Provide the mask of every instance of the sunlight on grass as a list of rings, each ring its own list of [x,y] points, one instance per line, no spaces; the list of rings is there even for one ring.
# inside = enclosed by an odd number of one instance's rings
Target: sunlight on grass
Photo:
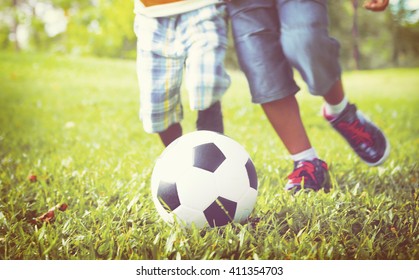
[[[292,196],[283,190],[287,175],[293,166],[282,144],[274,133],[260,107],[251,104],[246,80],[240,72],[230,71],[233,82],[223,101],[226,134],[240,142],[253,158],[259,177],[259,196],[255,209],[246,225],[232,224],[219,229],[184,229],[179,226],[167,226],[159,217],[150,196],[150,178],[155,160],[163,149],[156,136],[144,133],[138,117],[138,89],[133,61],[64,57],[44,55],[0,53],[0,259],[419,259],[418,215],[419,211],[418,169],[419,69],[392,69],[344,73],[344,82],[349,98],[384,130],[392,144],[392,155],[382,167],[369,168],[358,159],[342,139],[329,126],[320,115],[321,99],[310,96],[299,78],[301,112],[313,145],[321,156],[329,163],[335,187],[330,193],[302,193]],[[52,223],[29,223],[57,203],[69,204],[67,211],[57,212]],[[185,107],[184,131],[194,130],[196,113]],[[36,179],[29,180],[28,175],[36,175]]]

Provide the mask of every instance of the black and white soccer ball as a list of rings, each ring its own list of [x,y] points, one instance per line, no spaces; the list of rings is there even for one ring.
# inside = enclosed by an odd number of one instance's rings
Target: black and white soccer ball
[[[235,141],[228,137],[218,133],[201,130],[184,135],[173,142],[166,148],[158,159],[153,170],[151,181],[152,195],[154,203],[158,212],[165,222],[172,223],[176,221],[189,228],[193,223],[198,229],[206,226],[215,227],[223,226],[231,222],[242,222],[246,220],[253,210],[257,197],[258,182],[255,167],[249,155],[243,147]]]

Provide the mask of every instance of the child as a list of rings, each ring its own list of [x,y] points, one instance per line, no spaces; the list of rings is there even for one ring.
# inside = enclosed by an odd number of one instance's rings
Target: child
[[[140,90],[140,115],[145,131],[149,133],[158,133],[164,145],[168,145],[182,134],[182,129],[180,122],[183,118],[183,110],[180,93],[184,69],[186,77],[185,81],[191,109],[198,110],[198,114],[196,126],[198,130],[209,130],[223,133],[223,121],[220,100],[230,84],[230,79],[224,68],[224,60],[227,42],[226,6],[218,0],[135,0],[135,11],[136,15],[134,29],[137,36],[137,72]]]
[[[292,68],[297,68],[312,94],[322,96],[325,101],[323,112],[325,118],[349,143],[361,159],[371,166],[380,165],[389,155],[389,145],[381,130],[363,116],[356,106],[348,102],[344,94],[341,78],[341,71],[338,59],[339,43],[328,36],[327,0],[303,0],[299,1],[277,0],[254,1],[250,0],[228,0],[228,11],[231,18],[236,48],[240,64],[248,79],[253,102],[261,104],[269,120],[290,154],[294,164],[294,171],[288,176],[289,180],[285,188],[294,192],[298,191],[303,187],[317,191],[323,188],[326,193],[331,188],[327,164],[319,158],[311,145],[300,117],[299,108],[295,95],[300,90],[293,78]],[[364,4],[366,8],[373,10],[384,10],[388,4],[388,0],[371,0]]]

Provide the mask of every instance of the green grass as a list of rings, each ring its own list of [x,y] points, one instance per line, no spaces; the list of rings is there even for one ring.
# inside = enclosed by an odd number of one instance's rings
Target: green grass
[[[382,167],[369,168],[357,158],[348,146],[320,116],[321,99],[311,96],[304,90],[299,96],[304,121],[316,150],[329,164],[335,186],[331,193],[301,193],[293,196],[283,190],[287,174],[291,171],[292,165],[282,144],[276,136],[259,107],[251,104],[246,81],[241,73],[231,72],[233,83],[224,100],[225,125],[227,134],[245,146],[255,163],[259,178],[259,195],[250,223],[229,225],[223,228],[199,230],[170,226],[161,221],[150,198],[150,177],[156,157],[162,152],[163,148],[156,136],[144,133],[138,118],[138,91],[134,61],[105,60],[28,54],[0,53],[0,259],[282,259],[419,259],[419,188],[418,150],[419,140],[419,69],[393,69],[344,73],[344,81],[349,97],[387,133],[392,146],[391,156]],[[29,222],[58,203],[68,203],[66,212],[57,212],[54,222],[33,224]],[[185,110],[184,131],[193,131],[195,113]],[[29,182],[28,174],[37,174],[38,182]]]

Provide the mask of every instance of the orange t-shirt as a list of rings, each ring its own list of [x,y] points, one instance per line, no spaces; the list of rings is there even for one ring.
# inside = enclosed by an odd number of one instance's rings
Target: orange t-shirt
[[[211,5],[224,2],[221,0],[135,0],[135,8],[134,12],[150,17],[164,17],[176,15],[184,13],[191,11]]]
[[[185,0],[140,0],[144,5],[146,7],[158,5],[162,4],[166,4],[176,2],[183,1]]]

